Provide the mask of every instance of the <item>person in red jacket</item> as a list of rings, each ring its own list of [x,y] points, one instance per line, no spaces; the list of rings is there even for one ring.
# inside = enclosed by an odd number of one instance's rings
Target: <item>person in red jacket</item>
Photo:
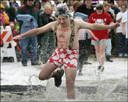
[[[105,50],[107,42],[107,40],[109,36],[109,31],[111,31],[106,29],[104,30],[92,30],[92,31],[94,34],[99,40],[100,41],[96,41],[92,36],[91,40],[92,38],[91,44],[94,45],[96,53],[96,56],[98,61],[100,65],[98,66],[98,70],[99,70],[103,71],[104,69],[104,65],[103,67],[105,60]],[[92,13],[89,18],[88,22],[91,23],[96,23],[105,25],[109,25],[109,24],[113,23],[113,20],[109,14],[104,12],[103,7],[103,5],[101,4],[97,4],[96,7],[96,12]]]

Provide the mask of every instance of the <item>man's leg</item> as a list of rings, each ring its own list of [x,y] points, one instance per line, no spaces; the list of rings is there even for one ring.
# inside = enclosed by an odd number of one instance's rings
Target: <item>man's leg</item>
[[[76,72],[76,68],[69,68],[71,69],[67,69],[65,70],[66,80],[67,94],[67,98],[70,99],[75,99],[75,88],[74,90],[75,82]]]
[[[39,75],[39,79],[42,80],[48,79],[52,77],[54,78],[55,82],[55,86],[58,87],[61,85],[62,79],[63,73],[64,75],[64,70],[63,69],[55,71],[54,70],[58,67],[56,66],[55,65],[50,63],[51,62],[47,62],[41,71]]]
[[[58,67],[56,66],[55,65],[50,63],[51,62],[47,62],[44,66],[39,75],[39,79],[41,80],[45,80],[51,78],[53,75],[53,71]]]

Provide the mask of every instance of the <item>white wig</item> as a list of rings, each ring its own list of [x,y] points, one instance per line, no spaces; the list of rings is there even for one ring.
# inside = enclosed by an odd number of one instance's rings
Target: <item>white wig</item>
[[[55,16],[58,17],[58,15],[63,15],[65,17],[71,17],[70,13],[69,15],[69,10],[65,2],[64,4],[62,3],[60,4],[58,4],[57,7],[56,11]]]

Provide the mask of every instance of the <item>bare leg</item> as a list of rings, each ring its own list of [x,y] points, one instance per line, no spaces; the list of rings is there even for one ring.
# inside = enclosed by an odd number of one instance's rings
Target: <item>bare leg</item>
[[[52,72],[58,67],[56,66],[55,65],[48,62],[44,65],[44,66],[39,75],[39,79],[42,80],[48,79],[52,76]]]
[[[69,68],[71,69],[67,69],[65,70],[66,80],[67,94],[67,98],[70,99],[75,99],[75,88],[74,90],[75,82],[76,72],[76,68]]]
[[[106,45],[104,44],[100,44],[102,45],[95,46],[96,53],[97,59],[100,65],[103,65],[105,60],[105,51]]]
[[[104,44],[98,45],[100,46],[100,50],[99,48],[100,52],[100,56],[99,61],[100,65],[103,65],[105,61],[105,51],[106,45]]]

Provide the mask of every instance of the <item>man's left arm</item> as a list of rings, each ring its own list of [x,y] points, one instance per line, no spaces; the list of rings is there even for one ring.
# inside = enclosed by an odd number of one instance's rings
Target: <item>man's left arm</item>
[[[80,21],[78,22],[79,24],[79,28],[81,29],[85,29],[98,30],[110,29],[117,28],[119,26],[120,26],[118,22],[114,23],[110,23],[109,25],[106,25],[94,23],[85,23],[84,21]]]

